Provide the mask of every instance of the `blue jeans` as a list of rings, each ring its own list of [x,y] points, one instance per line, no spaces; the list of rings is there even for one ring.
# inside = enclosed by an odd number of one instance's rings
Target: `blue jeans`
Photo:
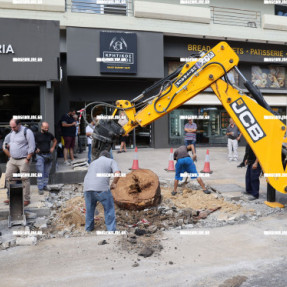
[[[116,229],[116,219],[115,214],[114,203],[112,195],[110,190],[106,191],[85,191],[84,194],[85,199],[86,211],[85,230],[88,231],[92,231],[94,228],[94,219],[95,209],[97,204],[97,200],[101,202],[104,208],[105,220],[107,231],[115,231]]]
[[[40,155],[36,154],[36,167],[37,173],[42,173],[42,177],[37,177],[37,182],[38,188],[39,190],[43,190],[43,188],[47,186],[48,183],[50,170],[52,165],[52,161],[46,162],[45,161],[45,155]]]
[[[184,140],[185,147],[186,146],[193,144],[194,146],[195,152],[196,150],[196,140]]]
[[[252,164],[247,167],[246,175],[245,180],[246,178],[246,192],[257,198],[259,197],[259,192],[260,182],[259,178],[262,170],[260,165],[258,162],[258,166],[256,169],[252,169]]]
[[[111,159],[113,159],[113,157],[112,148],[110,151]]]
[[[88,144],[88,163],[91,163],[91,144]]]

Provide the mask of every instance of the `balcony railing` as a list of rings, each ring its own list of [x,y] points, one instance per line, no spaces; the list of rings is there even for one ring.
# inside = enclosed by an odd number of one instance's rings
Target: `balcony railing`
[[[127,1],[121,0],[105,0],[107,1],[101,0],[70,0],[72,1],[67,1],[67,10],[69,10],[72,12],[88,13],[103,14],[107,14],[120,15],[127,16],[132,14],[133,12],[133,0],[125,0]],[[107,3],[109,4],[104,4]]]
[[[211,17],[214,24],[228,25],[235,26],[241,26],[253,28],[260,28],[261,26],[261,13],[260,11],[256,11],[239,9],[232,8],[214,7],[210,7],[211,11]]]

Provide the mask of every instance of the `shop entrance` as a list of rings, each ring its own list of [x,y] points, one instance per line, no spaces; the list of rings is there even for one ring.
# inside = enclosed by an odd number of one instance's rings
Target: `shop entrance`
[[[133,131],[129,133],[129,135],[126,140],[126,144],[127,148],[133,148],[136,146],[142,148],[146,148],[151,147],[152,143],[152,125],[148,125],[145,127],[139,127],[141,126],[136,127]],[[114,108],[104,107],[100,107],[96,109],[95,109],[93,113],[93,117],[96,117],[98,115],[107,115],[111,116],[113,112]],[[79,110],[87,105],[90,102],[70,102],[70,106],[76,108],[74,109]],[[83,119],[81,122],[81,126],[80,131],[81,131],[81,135],[85,135],[85,123]],[[87,112],[88,122],[91,118],[91,108],[88,108]],[[114,142],[114,147],[120,145],[120,141],[118,137]],[[109,102],[110,104],[114,104],[113,102]]]
[[[5,137],[10,131],[9,124],[10,119],[14,116],[40,116],[40,87],[33,85],[29,86],[15,85],[0,85],[0,162],[2,163],[7,161],[6,157],[2,149],[2,144]],[[33,124],[37,125],[39,123],[39,119],[21,119],[22,124]]]
[[[227,126],[229,122],[229,117],[227,113],[223,107],[217,106],[206,106],[190,106],[188,109],[186,106],[183,108],[179,108],[171,112],[169,118],[169,143],[172,145],[179,145],[184,144],[184,135],[185,137],[184,126],[188,121],[186,118],[190,116],[196,117],[193,121],[197,126],[197,133],[196,135],[198,144],[225,144],[227,140],[225,135]]]

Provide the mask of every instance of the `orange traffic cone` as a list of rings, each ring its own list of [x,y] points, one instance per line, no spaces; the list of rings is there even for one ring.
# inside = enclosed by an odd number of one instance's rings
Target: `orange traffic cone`
[[[173,158],[173,148],[171,148],[170,151],[168,166],[167,170],[166,168],[165,170],[168,171],[175,171],[174,163]]]
[[[139,148],[135,147],[135,156],[133,162],[133,164],[131,170],[135,170],[139,169],[138,158],[137,151],[138,153],[138,149]]]
[[[207,149],[205,160],[204,169],[200,172],[203,173],[210,173],[211,175],[212,171],[210,169],[210,165],[209,154],[209,150]]]

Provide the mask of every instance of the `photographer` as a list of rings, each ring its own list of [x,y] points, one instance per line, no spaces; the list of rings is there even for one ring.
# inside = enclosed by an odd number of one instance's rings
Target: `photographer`
[[[44,194],[44,190],[51,190],[47,186],[49,178],[50,168],[51,170],[53,156],[52,155],[54,151],[57,141],[55,137],[49,132],[49,126],[47,122],[43,122],[41,126],[41,132],[35,133],[36,153],[36,166],[37,172],[42,174],[42,176],[37,178],[38,191],[40,195]],[[53,143],[52,147],[50,147],[52,141]]]

